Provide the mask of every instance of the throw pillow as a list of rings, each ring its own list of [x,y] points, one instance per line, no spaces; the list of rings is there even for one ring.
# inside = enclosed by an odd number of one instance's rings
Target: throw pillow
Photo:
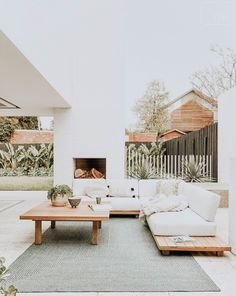
[[[158,182],[157,187],[157,194],[163,194],[167,196],[173,195],[177,195],[178,193],[178,186],[180,182],[179,180],[162,180]]]

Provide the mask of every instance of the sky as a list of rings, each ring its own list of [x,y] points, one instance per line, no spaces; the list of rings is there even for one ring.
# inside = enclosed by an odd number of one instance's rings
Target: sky
[[[41,129],[46,130],[51,129],[52,125],[53,117],[43,116],[38,117],[40,118]]]
[[[125,124],[126,128],[131,129],[135,127],[136,117],[132,109],[136,102],[143,94],[148,83],[153,80],[158,80],[164,82],[166,88],[169,92],[169,99],[172,100],[179,96],[191,88],[190,77],[196,71],[202,70],[210,65],[215,65],[219,62],[216,56],[210,51],[210,47],[218,45],[223,48],[231,48],[236,50],[236,19],[233,14],[236,10],[236,0],[124,0],[124,26],[125,30],[124,35],[124,80],[125,88],[124,92],[125,100]],[[51,119],[43,118],[42,123],[44,128],[48,128]]]
[[[129,2],[126,21],[125,58],[125,92],[126,128],[133,128],[136,121],[135,115],[131,110],[138,98],[142,96],[148,83],[153,80],[158,80],[163,81],[169,93],[169,98],[172,100],[186,91],[191,88],[190,77],[195,71],[201,70],[212,64],[216,64],[219,62],[216,57],[210,50],[211,46],[218,45],[223,48],[231,48],[236,50],[236,20],[233,15],[236,10],[236,1],[215,0],[211,1],[205,0],[148,0],[144,1],[134,0]]]

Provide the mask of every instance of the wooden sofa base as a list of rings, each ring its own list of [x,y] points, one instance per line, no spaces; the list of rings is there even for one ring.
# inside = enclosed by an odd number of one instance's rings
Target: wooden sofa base
[[[231,247],[226,243],[216,236],[214,237],[194,237],[195,242],[188,242],[175,244],[168,236],[159,236],[153,235],[155,241],[157,245],[157,246],[164,256],[165,255],[170,255],[171,251],[176,251],[203,252],[207,252],[218,256],[222,256],[224,255],[224,251],[231,251]]]
[[[110,215],[133,215],[138,217],[140,212],[139,210],[137,211],[119,211],[111,210],[110,213]]]

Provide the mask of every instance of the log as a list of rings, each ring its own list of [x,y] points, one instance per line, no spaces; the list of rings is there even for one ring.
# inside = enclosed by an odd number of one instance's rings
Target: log
[[[82,176],[87,172],[84,170],[80,169],[76,169],[74,174],[75,176],[75,178],[82,178]]]
[[[93,178],[98,179],[104,178],[104,174],[103,174],[94,168],[93,168],[90,170],[85,170],[78,168],[80,169],[76,169],[74,174],[75,176],[75,178],[85,178],[89,179]]]
[[[103,174],[94,168],[92,168],[91,171],[92,176],[97,179],[104,178],[104,174]]]

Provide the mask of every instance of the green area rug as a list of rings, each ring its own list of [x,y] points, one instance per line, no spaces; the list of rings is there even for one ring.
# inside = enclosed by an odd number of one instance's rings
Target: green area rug
[[[31,245],[10,267],[11,276],[9,282],[14,283],[20,292],[76,292],[89,291],[93,292],[110,291],[118,292],[123,291],[143,292],[148,291],[219,291],[219,289],[194,259],[191,255],[180,255],[162,256],[158,250],[148,228],[135,218],[111,218],[110,221],[104,222],[101,231],[99,245],[95,246],[90,244],[91,234],[91,223],[72,222],[58,222],[56,229],[48,229],[43,236],[43,244],[39,246]]]

